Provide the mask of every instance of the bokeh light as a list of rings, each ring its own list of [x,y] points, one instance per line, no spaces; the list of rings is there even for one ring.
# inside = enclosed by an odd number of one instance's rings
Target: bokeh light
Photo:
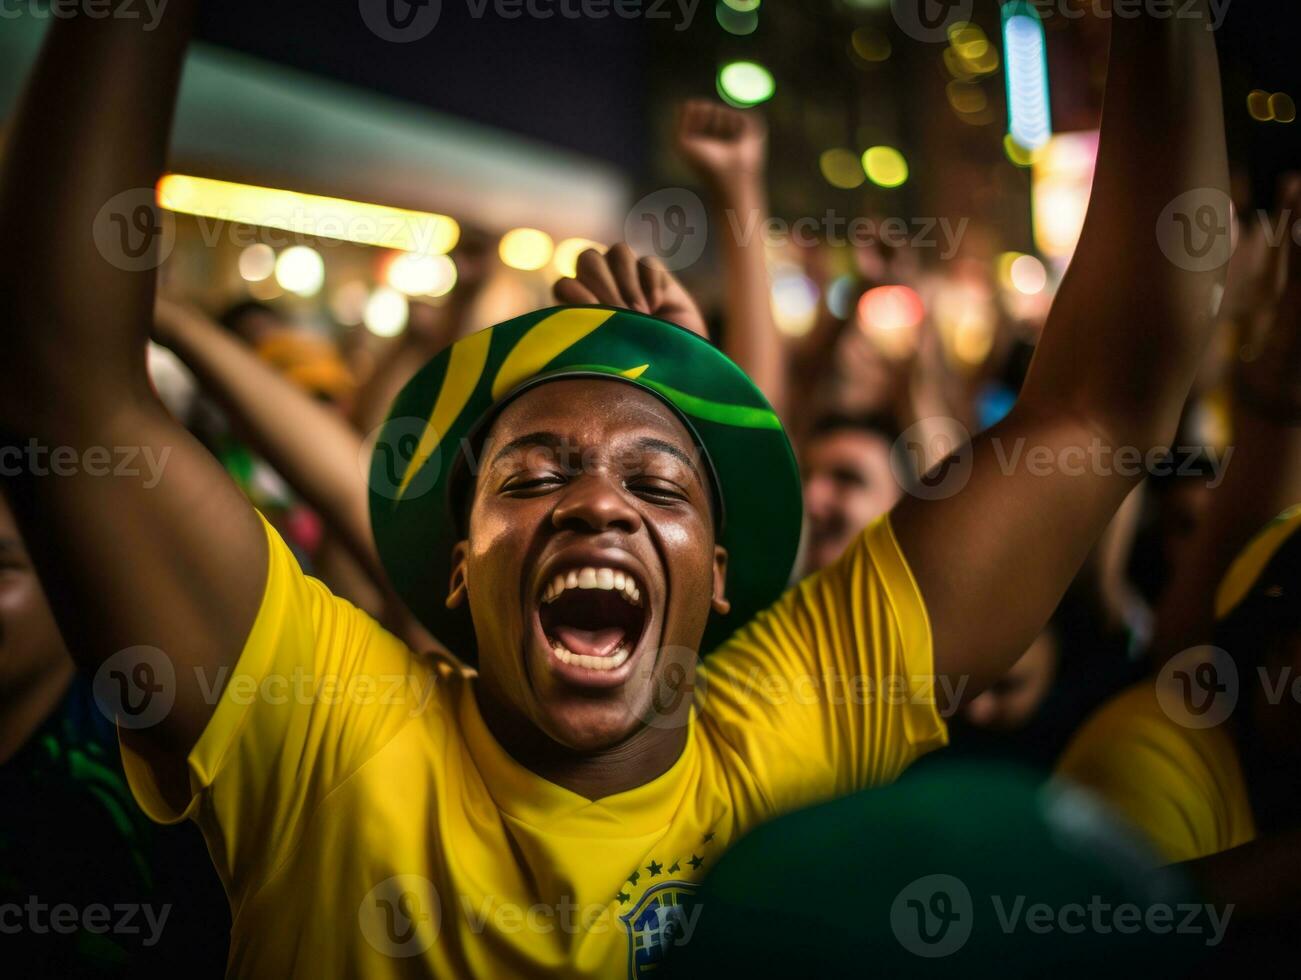
[[[547,265],[551,260],[554,253],[553,239],[543,231],[529,228],[517,228],[504,235],[499,246],[499,254],[501,259],[508,267],[522,271],[536,271]]]
[[[242,250],[238,262],[239,273],[246,282],[260,282],[268,279],[274,274],[276,266],[276,253],[268,244],[258,243],[249,246]]]
[[[772,304],[775,325],[784,335],[796,337],[803,336],[812,330],[816,322],[820,297],[818,286],[796,267],[774,269],[772,291]]]
[[[822,175],[832,186],[842,189],[855,189],[865,182],[865,173],[857,155],[848,149],[840,148],[826,150],[820,157],[819,164]]]
[[[410,253],[402,253],[395,256],[388,265],[385,278],[389,286],[409,296],[442,296],[450,292],[456,283],[457,273],[455,264],[449,256],[443,255],[433,256]]]
[[[1042,262],[1034,256],[1028,254],[1019,256],[1011,262],[1009,269],[1009,280],[1013,288],[1024,295],[1036,295],[1042,292],[1047,286],[1047,271]]]
[[[724,0],[719,0],[716,9],[716,18],[720,26],[729,33],[738,36],[747,36],[754,33],[757,29],[759,24],[759,16],[756,10],[741,12],[728,5]]]
[[[886,356],[896,359],[906,358],[915,351],[920,328],[925,316],[925,306],[919,294],[910,287],[902,285],[889,285],[867,290],[858,302],[859,326]]]
[[[854,54],[864,62],[871,64],[883,62],[889,59],[892,53],[892,45],[889,37],[880,31],[870,26],[864,26],[856,29],[851,36],[851,48]]]
[[[373,292],[366,303],[363,316],[363,321],[367,329],[374,335],[385,338],[394,337],[402,333],[406,326],[409,314],[408,298],[400,292],[389,287],[381,287]]]
[[[907,163],[901,152],[893,147],[881,145],[869,148],[862,157],[862,166],[868,178],[875,184],[884,188],[897,188],[907,181],[909,174]]]
[[[308,246],[293,246],[283,251],[276,260],[275,269],[276,282],[286,291],[305,297],[314,296],[321,290],[325,276],[324,262],[320,254],[314,249]]]
[[[1296,107],[1294,101],[1288,94],[1279,92],[1269,97],[1269,107],[1274,120],[1281,123],[1290,123],[1296,120]]]
[[[719,72],[717,82],[718,92],[724,100],[737,107],[747,107],[759,104],[771,98],[775,91],[775,82],[771,73],[760,64],[749,61],[736,61],[724,65]]]

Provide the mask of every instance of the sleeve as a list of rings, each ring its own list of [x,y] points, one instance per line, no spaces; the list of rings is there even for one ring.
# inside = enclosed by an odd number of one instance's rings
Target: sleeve
[[[706,659],[698,699],[700,720],[709,734],[741,759],[769,803],[780,810],[894,780],[918,756],[947,742],[947,729],[935,702],[931,629],[924,603],[886,515],[867,529],[837,563],[803,581]]]
[[[1193,860],[1222,849],[1227,836],[1225,807],[1213,766],[1190,737],[1192,733],[1153,713],[1156,698],[1141,685],[1118,696],[1093,715],[1078,732],[1059,761],[1057,775],[1089,790],[1132,825],[1171,863]]]
[[[264,598],[241,656],[233,668],[199,680],[215,691],[224,682],[214,713],[188,758],[191,799],[182,811],[167,805],[146,759],[122,744],[123,764],[132,790],[145,813],[157,822],[174,823],[189,817],[199,823],[234,909],[284,861],[320,802],[397,734],[405,722],[417,715],[433,686],[420,661],[399,641],[383,630],[375,621],[303,573],[279,535],[264,521],[269,543],[269,564]]]

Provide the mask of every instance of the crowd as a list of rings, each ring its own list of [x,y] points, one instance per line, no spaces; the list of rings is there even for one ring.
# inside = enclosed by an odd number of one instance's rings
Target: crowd
[[[1213,38],[1182,20],[1116,21],[1093,194],[1078,249],[1049,309],[1012,310],[995,303],[988,351],[973,364],[956,356],[935,302],[957,279],[995,296],[995,269],[874,243],[857,248],[849,300],[796,339],[777,329],[764,239],[725,233],[737,214],[766,218],[767,133],[756,114],[696,100],[680,108],[675,147],[710,201],[720,278],[702,284],[621,243],[586,251],[554,288],[556,306],[492,325],[475,318],[495,258],[486,235],[465,234],[453,254],[459,281],[441,306],[411,299],[407,330],[372,357],[245,297],[206,311],[172,278],[118,268],[97,252],[89,231],[105,200],[159,177],[195,0],[173,0],[156,30],[78,16],[54,24],[4,143],[0,224],[0,329],[0,949],[33,976],[716,975],[724,970],[1014,976],[1216,972],[1285,950],[1301,894],[1301,376],[1301,236],[1288,233],[1301,205],[1301,175],[1283,175],[1273,201],[1231,200]],[[1181,261],[1159,225],[1169,204],[1190,193],[1223,227],[1221,262]],[[127,475],[33,464],[30,447],[136,447],[142,464]],[[889,336],[864,318],[858,299],[881,287],[906,287],[925,314]],[[54,126],[36,108],[65,107]]]

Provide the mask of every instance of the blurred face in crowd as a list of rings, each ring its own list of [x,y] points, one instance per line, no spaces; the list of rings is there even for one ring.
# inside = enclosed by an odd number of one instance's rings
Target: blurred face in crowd
[[[873,520],[891,509],[900,497],[901,491],[890,467],[891,445],[883,435],[863,429],[843,428],[816,435],[807,442],[802,455],[804,491],[807,522],[806,572],[816,571],[832,563],[845,551],[856,535]]]
[[[1049,630],[1039,635],[1030,648],[1004,676],[970,702],[964,710],[966,721],[978,727],[1000,732],[1010,732],[1018,730],[1030,722],[1050,691],[1057,669],[1059,653],[1056,639]]]
[[[613,748],[661,717],[664,691],[690,691],[697,651],[711,608],[723,613],[726,553],[715,545],[711,488],[686,427],[656,398],[623,382],[583,380],[547,382],[520,395],[496,418],[482,448],[471,499],[468,538],[456,547],[449,604],[468,602],[479,647],[481,697],[518,729],[522,722],[577,753]]]
[[[28,728],[40,722],[47,706],[61,694],[64,684],[71,679],[73,667],[8,505],[0,495],[0,762],[13,752],[29,732],[10,732],[10,709],[26,709]]]

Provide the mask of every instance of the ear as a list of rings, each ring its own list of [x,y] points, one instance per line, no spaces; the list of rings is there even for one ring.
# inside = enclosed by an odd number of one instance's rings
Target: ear
[[[465,565],[468,548],[468,541],[463,540],[454,546],[452,554],[452,566],[449,585],[449,591],[444,604],[449,609],[455,609],[459,607],[467,600],[467,589]]]
[[[731,609],[730,601],[725,596],[728,556],[726,549],[720,546],[715,546],[713,568],[713,585],[712,608],[714,612],[720,615],[726,615]]]

